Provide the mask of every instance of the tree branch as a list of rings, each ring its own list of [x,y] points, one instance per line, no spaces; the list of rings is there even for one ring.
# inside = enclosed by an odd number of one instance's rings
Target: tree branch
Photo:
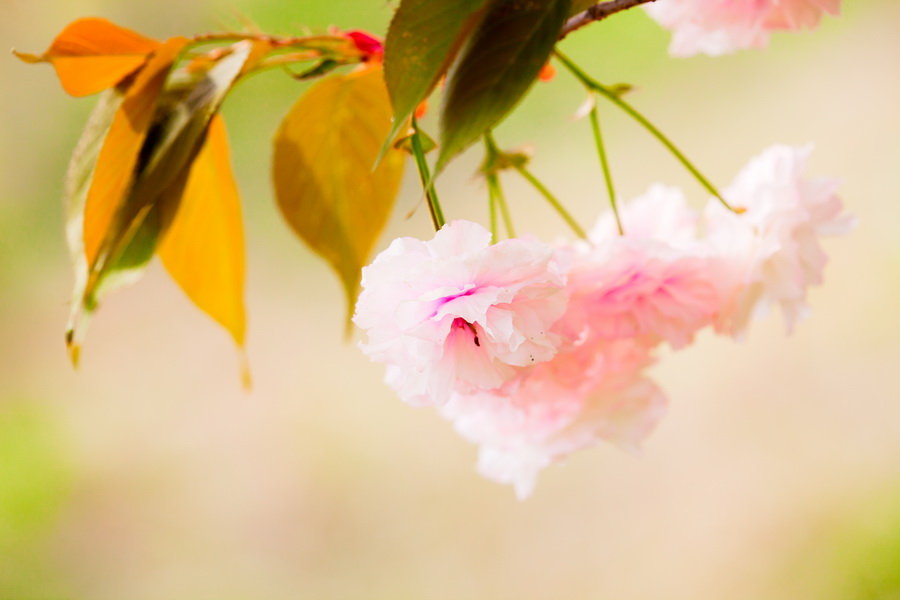
[[[599,3],[572,17],[565,24],[559,38],[561,40],[571,33],[593,22],[602,20],[614,14],[639,5],[655,1],[656,0],[607,0],[609,1]]]

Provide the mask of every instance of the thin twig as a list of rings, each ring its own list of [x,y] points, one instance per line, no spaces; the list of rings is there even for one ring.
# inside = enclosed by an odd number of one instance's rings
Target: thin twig
[[[559,38],[561,40],[571,33],[593,22],[599,21],[619,12],[632,8],[639,5],[655,1],[656,0],[607,0],[609,1],[599,3],[570,18],[564,26]]]
[[[277,48],[292,46],[312,46],[353,45],[346,37],[335,35],[291,36],[275,36],[266,34],[247,32],[220,32],[194,35],[191,39],[197,43],[251,40],[266,42]]]

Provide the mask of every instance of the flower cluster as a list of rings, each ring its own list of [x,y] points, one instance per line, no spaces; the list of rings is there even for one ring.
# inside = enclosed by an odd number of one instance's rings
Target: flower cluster
[[[767,44],[770,32],[778,30],[812,29],[817,26],[823,13],[838,14],[841,0],[658,0],[645,6],[648,13],[662,25],[673,32],[670,54],[683,57],[702,53],[713,56],[725,54],[739,49],[763,47]]]
[[[741,336],[751,318],[770,305],[781,306],[789,328],[806,310],[806,289],[820,282],[826,259],[818,238],[843,232],[850,226],[832,181],[805,178],[804,171],[810,149],[776,146],[751,161],[724,194],[737,210],[732,212],[712,201],[703,212],[692,211],[679,190],[657,185],[621,210],[625,234],[620,236],[611,216],[601,217],[588,240],[549,245],[528,237],[491,244],[490,233],[477,224],[459,220],[446,225],[428,242],[407,238],[397,239],[366,268],[354,322],[369,335],[362,348],[371,359],[387,364],[387,381],[408,403],[436,406],[462,435],[480,445],[479,471],[495,481],[514,484],[520,498],[529,495],[539,470],[578,449],[604,440],[634,452],[666,412],[666,397],[645,374],[660,344],[683,349],[705,326],[730,336]]]

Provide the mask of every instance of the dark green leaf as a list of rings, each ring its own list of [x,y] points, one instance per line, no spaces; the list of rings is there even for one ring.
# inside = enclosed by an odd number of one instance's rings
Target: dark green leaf
[[[428,95],[447,70],[469,34],[477,24],[486,0],[402,0],[388,31],[385,49],[385,77],[394,112],[396,134],[403,122]]]
[[[571,7],[571,0],[491,0],[484,17],[451,75],[442,114],[441,152],[436,169],[440,171],[449,161],[493,127],[517,104],[530,87],[549,58]]]

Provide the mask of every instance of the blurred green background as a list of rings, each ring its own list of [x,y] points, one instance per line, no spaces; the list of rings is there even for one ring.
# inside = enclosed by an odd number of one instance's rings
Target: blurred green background
[[[66,98],[50,69],[0,59],[0,530],[0,600],[464,599],[900,599],[900,193],[900,4],[895,0],[849,0],[842,19],[827,19],[816,34],[776,36],[770,49],[720,58],[668,59],[666,34],[637,10],[574,34],[564,47],[600,80],[635,84],[632,100],[722,185],[753,155],[774,142],[818,144],[811,170],[842,179],[845,202],[861,223],[849,237],[830,241],[826,285],[811,292],[812,316],[787,338],[775,317],[758,324],[742,345],[703,334],[693,348],[664,358],[653,372],[671,397],[671,412],[638,460],[606,446],[580,453],[543,474],[534,498],[518,503],[510,490],[477,477],[474,450],[432,412],[405,407],[381,382],[382,370],[342,341],[343,301],[336,279],[289,232],[276,213],[268,176],[271,134],[303,87],[276,71],[243,83],[225,105],[245,205],[249,254],[250,353],[256,388],[243,394],[233,351],[225,334],[192,307],[156,265],[140,284],[110,298],[92,325],[80,372],[70,369],[62,343],[70,283],[59,198],[66,161],[93,101]],[[7,47],[40,52],[67,23],[80,16],[99,15],[157,37],[234,28],[245,16],[269,32],[292,33],[334,25],[384,32],[391,8],[384,0],[230,0],[127,2],[120,0],[0,0],[0,38]],[[539,85],[497,134],[502,145],[535,147],[534,169],[588,225],[605,205],[587,123],[571,120],[583,92],[562,72],[553,83]],[[604,106],[605,127],[618,186],[627,198],[656,180],[682,185],[700,204],[702,192],[664,151],[624,116]],[[480,156],[474,151],[454,165],[440,183],[447,216],[486,220],[485,190],[472,174]],[[550,239],[568,232],[532,192],[512,179],[506,183],[518,226]],[[387,236],[431,234],[425,210],[403,219],[421,198],[410,172]]]

